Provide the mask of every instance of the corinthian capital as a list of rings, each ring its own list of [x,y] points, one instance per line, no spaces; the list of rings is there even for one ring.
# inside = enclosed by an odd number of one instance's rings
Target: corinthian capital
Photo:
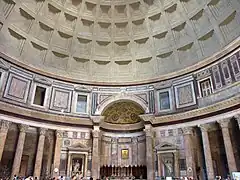
[[[24,124],[20,124],[19,127],[20,132],[26,132],[29,127],[29,125]]]
[[[210,123],[205,123],[207,124],[202,124],[197,126],[201,129],[202,132],[207,132],[215,128],[215,126],[214,125]]]
[[[190,134],[189,135],[193,134],[193,127],[186,127],[182,128],[182,130],[184,135]]]
[[[63,136],[63,131],[59,130],[56,130],[55,133],[57,138],[62,138]]]
[[[47,131],[47,129],[45,128],[39,128],[39,133],[40,135],[44,135],[44,137]]]
[[[100,136],[100,130],[92,130],[93,139],[94,138],[99,138]]]
[[[151,125],[145,125],[145,129],[144,129],[146,137],[153,137],[153,130]]]
[[[90,117],[93,122],[96,123],[100,123],[102,120],[103,122],[105,117],[103,116],[92,116]]]
[[[218,122],[221,128],[228,128],[229,127],[230,119],[231,118],[227,118],[227,119],[218,120],[217,122]]]
[[[2,120],[1,123],[1,131],[7,132],[11,124],[11,122],[4,120]]]

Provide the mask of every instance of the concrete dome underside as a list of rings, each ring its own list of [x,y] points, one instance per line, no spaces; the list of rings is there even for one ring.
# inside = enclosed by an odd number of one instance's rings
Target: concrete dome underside
[[[208,58],[216,53],[226,49],[228,45],[240,36],[240,2],[236,0],[110,0],[14,0],[0,0],[0,52],[12,58],[25,67],[33,68],[42,72],[85,82],[103,82],[116,84],[126,82],[134,83],[142,81],[149,81],[162,77],[169,77],[179,72],[183,73],[191,69],[205,65],[210,62]]]

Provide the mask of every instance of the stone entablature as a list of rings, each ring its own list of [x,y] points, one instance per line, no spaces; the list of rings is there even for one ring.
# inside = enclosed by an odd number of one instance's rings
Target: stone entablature
[[[0,70],[1,74],[0,81],[0,100],[2,110],[8,111],[12,112],[12,108],[16,109],[15,113],[28,116],[34,112],[35,116],[44,120],[59,121],[63,122],[67,120],[70,123],[93,125],[89,118],[92,115],[100,115],[104,110],[108,106],[116,101],[127,100],[133,101],[140,105],[146,113],[150,113],[156,115],[162,115],[155,119],[153,123],[173,121],[189,118],[196,116],[205,115],[226,108],[236,106],[239,100],[239,74],[233,72],[234,68],[240,70],[240,54],[237,49],[224,58],[220,59],[215,63],[191,74],[166,81],[146,85],[132,86],[110,87],[75,84],[54,79],[25,70],[2,59],[0,61]],[[43,106],[36,106],[33,101],[37,85],[46,89],[45,98]],[[79,94],[86,96],[87,100],[86,108],[86,112],[82,113],[76,112],[76,102]],[[208,78],[210,83],[212,92],[207,97],[202,97],[200,86],[202,80]],[[161,110],[160,105],[160,94],[168,92],[169,102],[169,109],[165,110]],[[216,84],[216,74],[220,75],[220,81]],[[213,97],[214,101],[210,102],[208,97]],[[223,67],[215,69],[212,67]],[[75,117],[80,118],[77,121]],[[216,73],[217,69],[220,72]]]

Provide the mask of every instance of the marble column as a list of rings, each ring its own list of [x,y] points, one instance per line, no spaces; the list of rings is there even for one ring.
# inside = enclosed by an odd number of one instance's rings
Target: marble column
[[[149,125],[145,125],[146,142],[146,158],[147,174],[147,178],[148,180],[152,180],[155,179],[154,174],[154,163],[153,146],[153,133],[152,126],[148,124]]]
[[[51,176],[52,174],[52,167],[53,153],[54,143],[54,139],[53,135],[49,134],[48,135],[47,137],[49,144],[48,156],[47,163],[47,167],[46,174],[47,176]]]
[[[207,171],[207,174],[208,180],[214,180],[214,172],[212,158],[210,144],[208,134],[208,132],[210,128],[210,124],[204,124],[199,126],[201,130],[202,134],[203,147],[204,151],[205,163]]]
[[[187,176],[196,178],[196,167],[194,158],[194,154],[192,138],[193,134],[193,128],[191,127],[185,127],[183,128],[182,128],[184,139],[185,154],[186,158],[187,175]]]
[[[99,150],[100,146],[99,144],[100,132],[99,127],[95,127],[93,131],[92,132],[93,138],[93,142],[92,159],[92,176],[94,180],[99,179],[100,175],[100,154]]]
[[[13,175],[18,175],[18,174],[20,170],[21,161],[23,152],[24,145],[26,133],[26,129],[27,130],[29,126],[21,124],[19,126],[20,133],[19,134],[18,141],[15,153],[12,169],[11,175],[11,179],[15,176]]]
[[[176,177],[180,177],[180,173],[179,160],[179,153],[178,149],[175,153],[174,151],[174,167],[175,175]]]
[[[238,171],[237,170],[235,158],[234,156],[232,144],[229,131],[229,125],[230,119],[226,119],[218,121],[219,124],[221,128],[222,132],[223,138],[225,149],[226,154],[228,163],[229,173],[234,172]]]
[[[3,153],[6,140],[9,127],[11,123],[11,122],[3,120],[1,121],[0,122],[1,122],[0,133],[0,163],[2,158]]]
[[[61,150],[62,144],[63,132],[58,130],[56,131],[55,132],[56,136],[55,147],[54,155],[53,170],[53,175],[54,177],[58,177],[59,175],[60,166]]]
[[[41,174],[42,162],[43,154],[44,146],[45,138],[45,134],[47,129],[43,128],[40,128],[39,130],[39,134],[38,145],[37,149],[35,162],[34,173],[34,177],[37,177],[39,179]]]

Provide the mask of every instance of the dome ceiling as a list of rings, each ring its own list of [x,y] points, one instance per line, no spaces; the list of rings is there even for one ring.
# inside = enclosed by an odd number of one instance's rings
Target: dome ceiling
[[[240,32],[240,0],[20,0],[0,0],[0,50],[10,56],[27,65],[46,72],[87,82],[109,82],[113,83],[142,81],[156,78],[182,70],[193,65],[220,50],[239,36]]]

